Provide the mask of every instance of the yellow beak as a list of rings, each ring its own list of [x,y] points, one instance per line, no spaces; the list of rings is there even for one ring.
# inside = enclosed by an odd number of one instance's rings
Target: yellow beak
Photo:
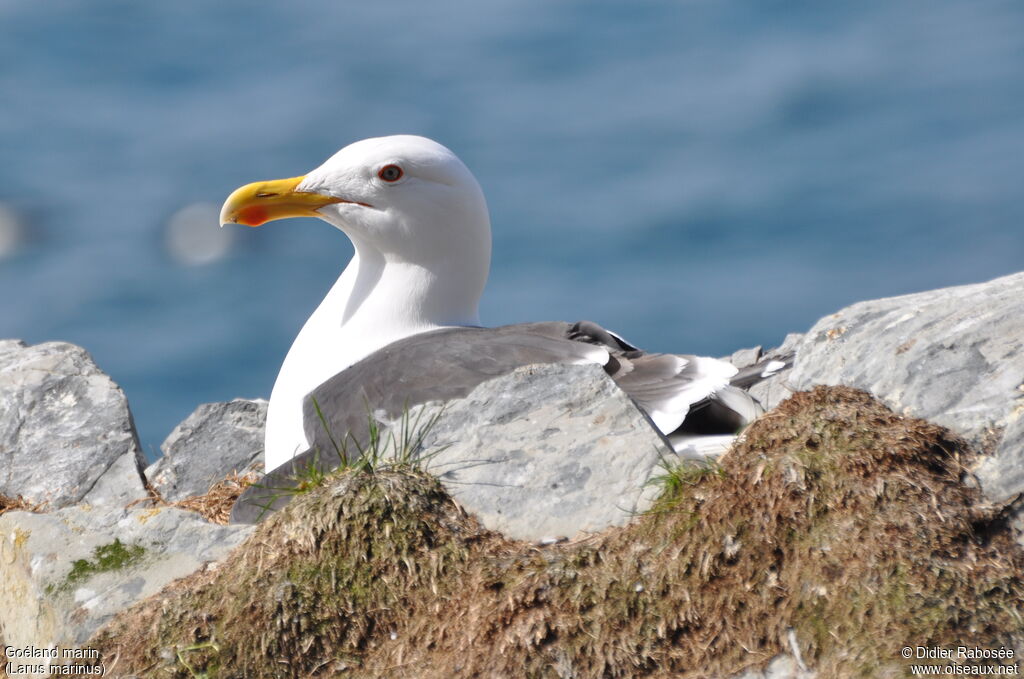
[[[345,202],[351,202],[340,198],[309,192],[295,191],[305,176],[294,177],[294,178],[257,182],[245,185],[232,192],[224,204],[220,214],[221,225],[236,223],[254,227],[259,226],[270,221],[292,217],[319,217],[317,210],[329,204]]]

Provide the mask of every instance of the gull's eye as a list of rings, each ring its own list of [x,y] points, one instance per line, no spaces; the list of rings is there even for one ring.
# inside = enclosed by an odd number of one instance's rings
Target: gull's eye
[[[403,170],[398,165],[390,164],[381,168],[378,172],[378,177],[385,182],[395,182],[402,178],[403,174]]]

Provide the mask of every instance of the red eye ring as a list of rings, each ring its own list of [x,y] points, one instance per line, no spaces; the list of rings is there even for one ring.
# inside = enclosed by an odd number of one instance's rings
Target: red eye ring
[[[401,167],[394,164],[390,164],[381,168],[377,173],[379,178],[383,181],[390,183],[396,182],[403,177],[404,173]]]

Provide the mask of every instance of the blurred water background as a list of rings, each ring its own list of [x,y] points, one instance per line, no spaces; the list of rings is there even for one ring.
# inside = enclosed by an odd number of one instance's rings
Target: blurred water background
[[[353,4],[314,0],[264,4],[232,0],[149,3],[107,0],[0,1],[0,337],[82,344],[127,392],[147,455],[201,402],[267,395],[290,342],[352,254],[346,238],[322,222],[303,220],[217,230],[216,208],[232,189],[251,180],[303,174],[351,140],[391,133],[423,133],[453,148],[475,172],[488,197],[495,234],[494,261],[481,316],[488,325],[543,319],[595,319],[648,349],[721,355],[755,344],[771,345],[853,301],[983,280],[1024,269],[1024,6],[1017,2],[721,2],[564,0]]]

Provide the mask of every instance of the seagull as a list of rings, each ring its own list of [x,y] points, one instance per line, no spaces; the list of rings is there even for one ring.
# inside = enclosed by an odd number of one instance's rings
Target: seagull
[[[483,190],[465,164],[448,148],[423,136],[399,135],[367,139],[348,145],[306,175],[245,185],[231,193],[223,206],[219,222],[255,226],[290,217],[318,217],[342,231],[354,245],[354,256],[295,339],[280,369],[269,402],[265,438],[265,469],[280,470],[317,445],[323,417],[351,434],[366,418],[366,404],[393,412],[423,402],[465,397],[479,383],[523,366],[540,363],[600,364],[678,451],[698,456],[723,449],[738,431],[763,411],[743,387],[761,377],[763,365],[741,375],[728,361],[691,355],[648,353],[594,322],[541,322],[482,328],[477,310],[488,276],[491,251],[491,225]]]

